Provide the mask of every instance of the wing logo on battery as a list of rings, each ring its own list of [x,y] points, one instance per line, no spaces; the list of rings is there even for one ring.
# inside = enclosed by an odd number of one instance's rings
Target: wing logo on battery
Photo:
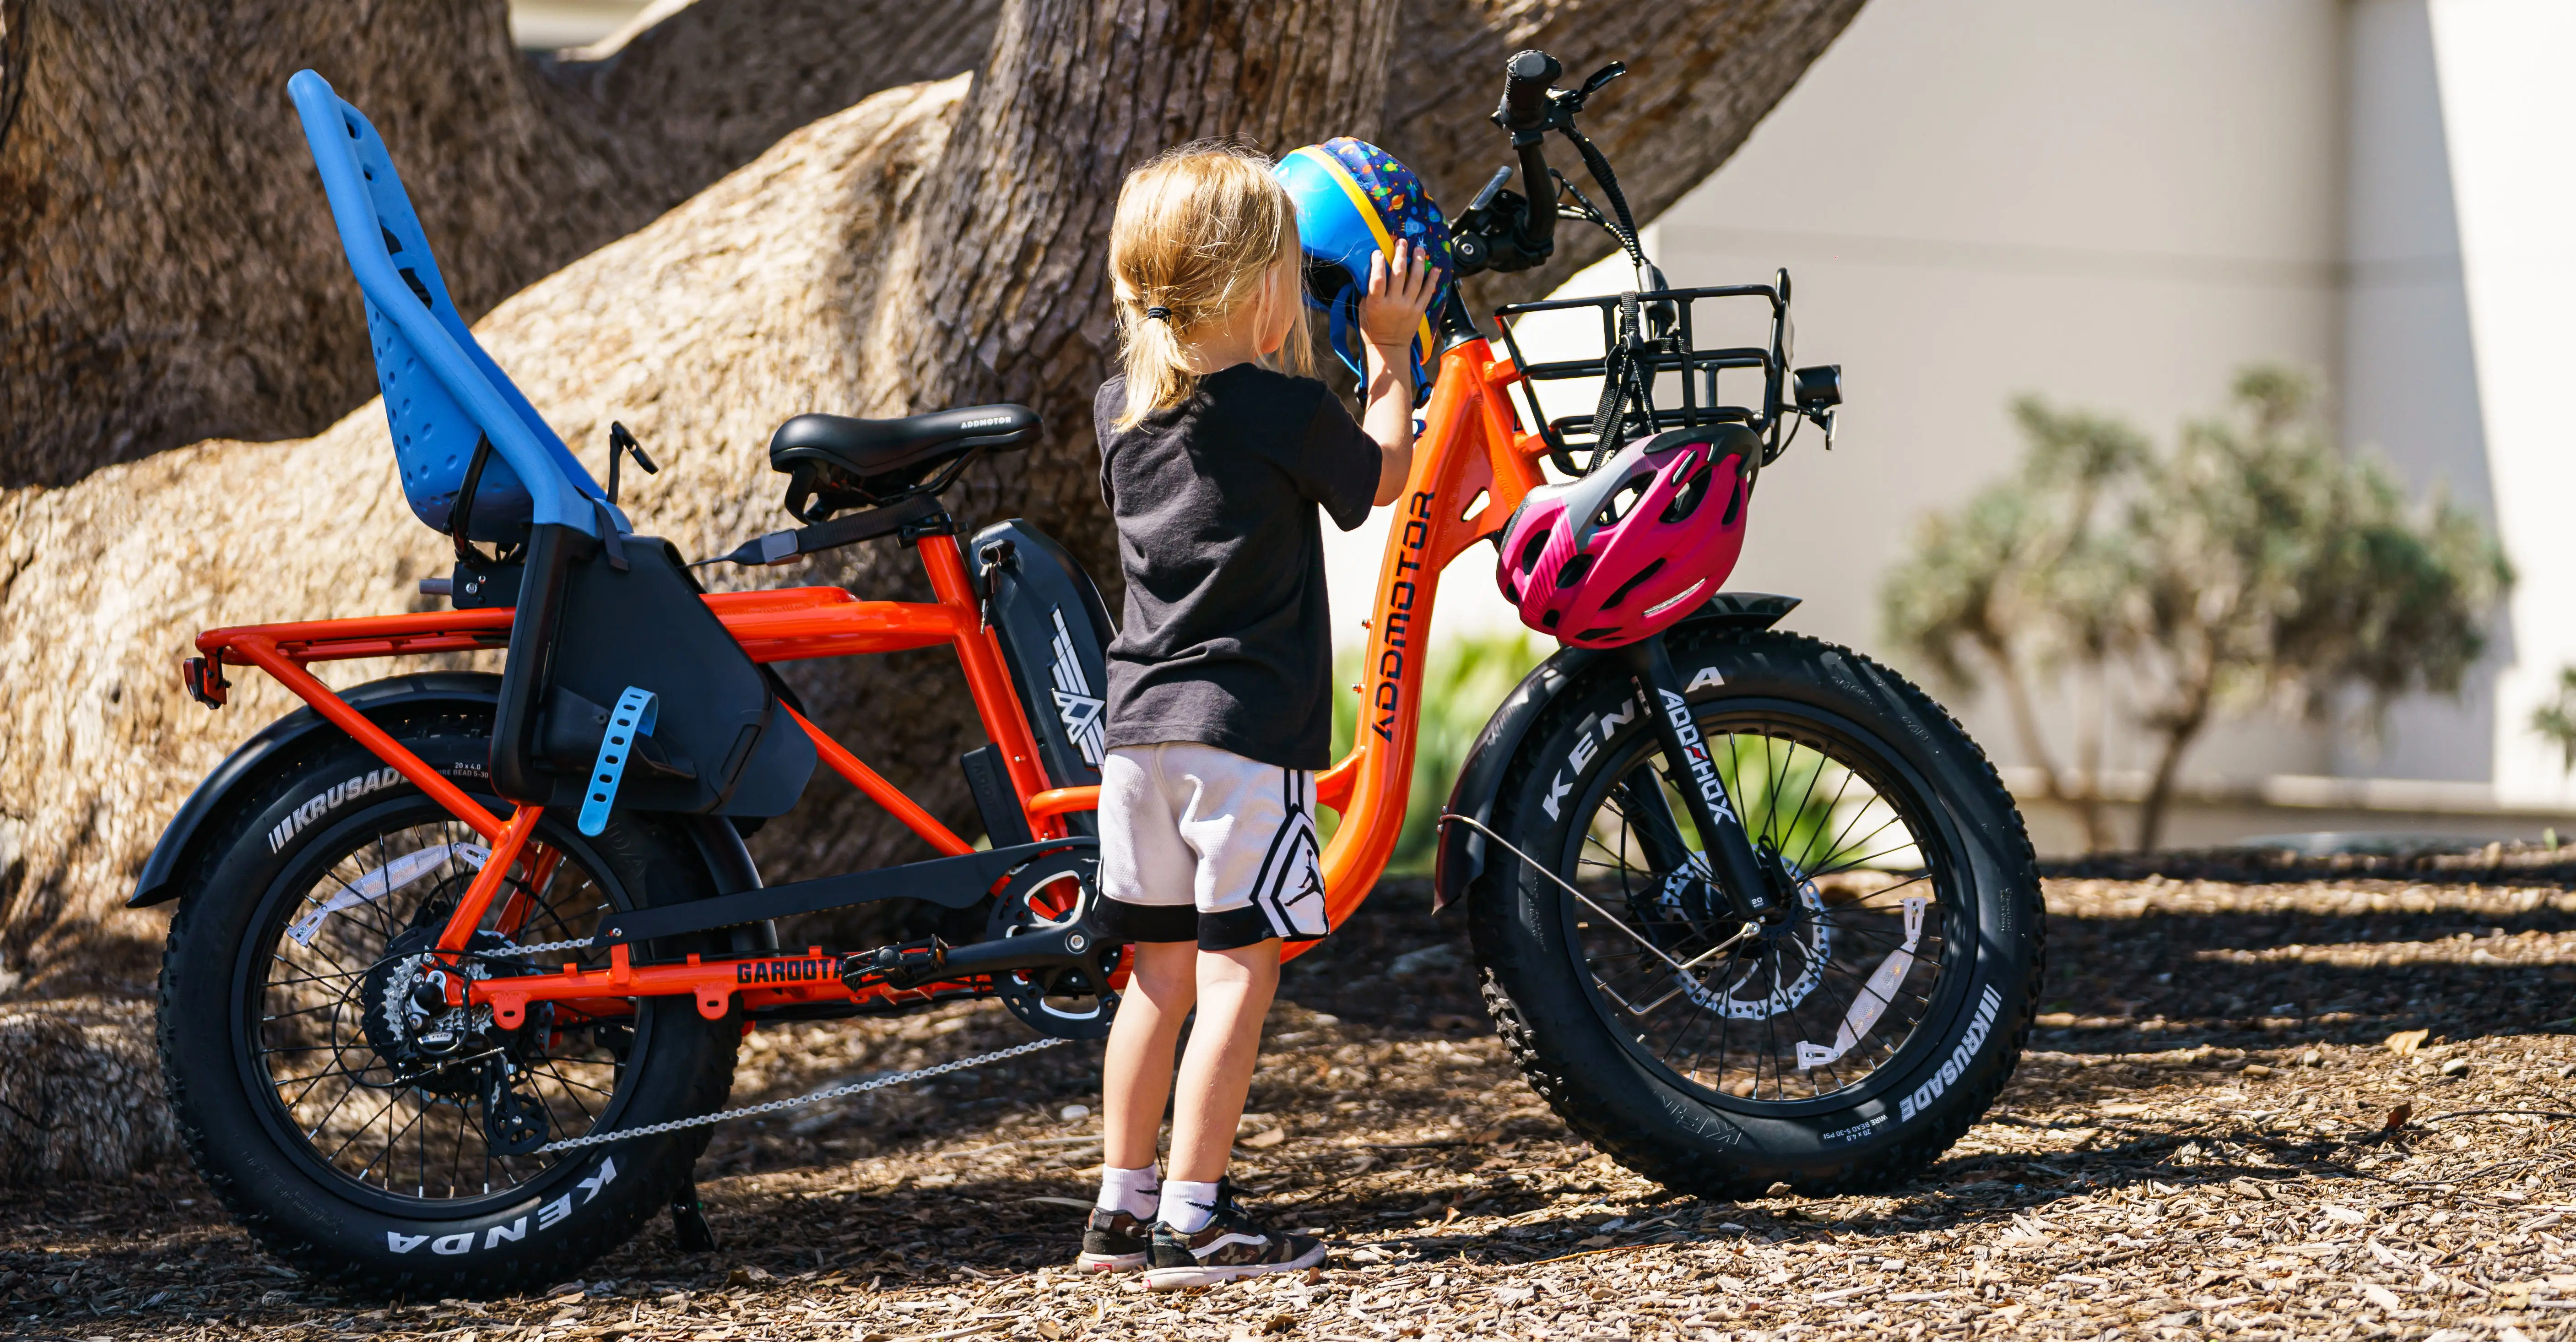
[[[1054,628],[1052,669],[1053,697],[1061,724],[1087,764],[1099,769],[1105,756],[1104,700],[1096,694],[1084,670],[1060,606],[1052,610]]]

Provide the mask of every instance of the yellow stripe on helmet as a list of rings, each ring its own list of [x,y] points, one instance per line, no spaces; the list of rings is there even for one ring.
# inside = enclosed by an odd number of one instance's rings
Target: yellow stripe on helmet
[[[1291,157],[1304,157],[1319,165],[1358,209],[1389,266],[1393,266],[1393,241],[1384,224],[1380,212],[1363,187],[1338,160],[1319,146],[1306,146],[1293,151]],[[1434,346],[1427,314],[1418,324],[1419,346],[1427,359]]]

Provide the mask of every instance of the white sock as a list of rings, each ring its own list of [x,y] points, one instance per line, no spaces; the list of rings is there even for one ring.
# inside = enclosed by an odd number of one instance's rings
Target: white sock
[[[1219,1194],[1219,1182],[1191,1182],[1172,1180],[1161,1184],[1158,1219],[1180,1233],[1189,1234],[1204,1229],[1212,1218]]]
[[[1103,1168],[1101,1187],[1095,1204],[1100,1210],[1116,1211],[1123,1210],[1149,1223],[1156,1216],[1159,1181],[1157,1164],[1150,1163],[1139,1169]]]

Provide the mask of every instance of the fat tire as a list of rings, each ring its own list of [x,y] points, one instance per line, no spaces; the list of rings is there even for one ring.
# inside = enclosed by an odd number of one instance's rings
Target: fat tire
[[[343,781],[382,769],[381,761],[347,738],[332,735],[272,761],[207,822],[198,860],[184,873],[159,980],[157,1037],[168,1097],[191,1161],[232,1215],[270,1252],[319,1280],[384,1297],[500,1296],[567,1278],[628,1240],[685,1185],[710,1133],[701,1127],[579,1151],[527,1182],[504,1204],[453,1220],[395,1215],[357,1201],[280,1142],[258,1107],[274,1101],[252,1090],[233,1011],[246,989],[238,977],[258,912],[300,853],[387,807],[423,802],[424,794],[397,775],[363,797],[325,807],[273,853],[269,836],[282,819]],[[703,1020],[686,997],[639,1000],[652,1019],[627,1067],[638,1070],[619,1127],[709,1113],[723,1106],[731,1085],[739,1022]],[[713,880],[685,832],[666,819],[618,813],[589,847],[637,905],[667,904],[715,893]],[[426,709],[378,724],[475,798],[496,807],[487,778],[489,717]]]
[[[1583,969],[1560,934],[1563,893],[1550,879],[1496,848],[1470,894],[1469,922],[1484,1004],[1528,1083],[1573,1130],[1628,1169],[1677,1191],[1723,1198],[1760,1197],[1779,1184],[1814,1197],[1876,1189],[1906,1181],[1932,1163],[1977,1121],[2009,1080],[2025,1045],[2044,976],[2044,909],[2027,829],[1990,761],[1947,711],[1907,680],[1846,648],[1789,633],[1684,629],[1666,636],[1676,670],[1686,684],[1714,666],[1724,683],[1689,695],[1695,711],[1734,696],[1800,700],[1867,726],[1932,784],[1930,798],[1962,845],[1979,920],[1964,998],[1975,1003],[1989,987],[1999,1001],[1983,1038],[1928,1101],[1901,1120],[1897,1095],[1920,1097],[1952,1058],[1973,1020],[1970,1011],[1953,1011],[1934,1047],[1900,1054],[1894,1090],[1843,1108],[1788,1117],[1719,1110],[1638,1062],[1594,1012]],[[1495,828],[1532,857],[1551,858],[1581,814],[1550,823],[1540,804],[1565,767],[1573,730],[1635,694],[1623,671],[1598,665],[1562,690],[1529,730],[1499,789]]]

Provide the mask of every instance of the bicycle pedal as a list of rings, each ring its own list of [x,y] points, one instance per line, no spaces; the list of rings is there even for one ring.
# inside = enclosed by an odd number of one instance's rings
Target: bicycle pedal
[[[719,1246],[707,1220],[694,1181],[690,1180],[683,1183],[674,1193],[669,1208],[675,1245],[681,1253],[713,1252]]]
[[[839,977],[853,992],[866,985],[878,983],[897,988],[913,987],[938,977],[946,965],[950,948],[942,938],[934,937],[845,955],[839,965]]]

